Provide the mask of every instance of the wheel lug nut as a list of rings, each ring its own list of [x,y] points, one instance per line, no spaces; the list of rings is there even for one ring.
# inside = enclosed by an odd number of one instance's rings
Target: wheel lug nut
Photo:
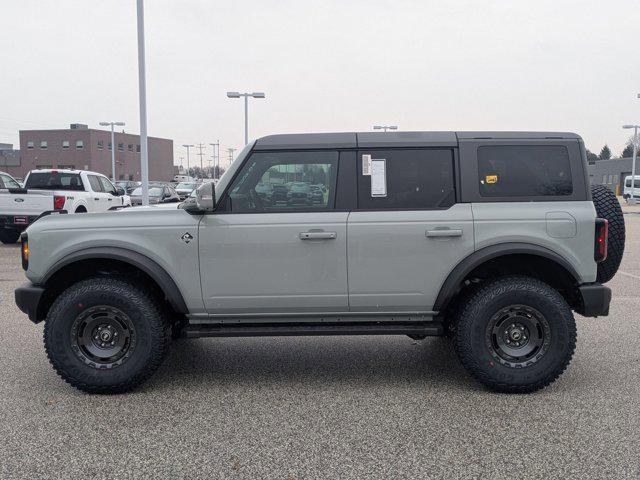
[[[99,337],[98,335],[97,335],[93,338],[97,340]]]
[[[113,341],[109,344],[112,346],[116,343]]]
[[[100,325],[98,328],[98,331],[101,331],[102,329],[102,328]]]

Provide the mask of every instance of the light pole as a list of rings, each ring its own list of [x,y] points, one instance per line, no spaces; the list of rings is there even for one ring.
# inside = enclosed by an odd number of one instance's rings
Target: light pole
[[[219,147],[220,143],[218,139],[216,143],[209,143],[212,147],[213,151],[212,155],[213,163],[213,178],[215,179],[217,178],[217,174],[216,170],[219,170],[215,167],[220,163],[216,160],[216,147],[218,150],[218,154],[219,152]]]
[[[146,93],[145,54],[144,23],[144,11],[143,0],[137,0],[137,23],[138,45],[138,62],[139,84],[140,134],[141,158],[142,206],[149,206],[148,150],[147,130]],[[116,147],[112,143],[112,148]]]
[[[634,195],[635,191],[635,173],[637,150],[638,139],[637,134],[639,125],[624,125],[623,128],[626,129],[634,128],[633,143],[633,153],[632,164],[631,187],[631,193],[628,202],[631,206],[636,204],[636,200]],[[639,95],[640,99],[640,93]]]
[[[245,116],[244,114],[245,134],[245,145],[248,144],[248,97],[257,98],[265,98],[265,93],[261,92],[246,93],[232,92],[227,92],[227,98],[237,98],[244,97],[244,110]]]
[[[183,147],[185,147],[187,150],[187,176],[189,176],[190,163],[190,159],[189,154],[190,150],[188,150],[192,147],[195,147],[195,145],[191,144],[184,144]]]
[[[393,125],[375,125],[374,127],[373,125],[373,130],[384,130],[384,132],[387,132],[387,130],[397,130],[398,128],[397,126]]]
[[[112,175],[112,181],[114,182],[116,181],[115,176],[115,153],[114,130],[114,126],[123,126],[126,124],[123,122],[99,122],[99,126],[110,126],[111,130],[111,153]]]

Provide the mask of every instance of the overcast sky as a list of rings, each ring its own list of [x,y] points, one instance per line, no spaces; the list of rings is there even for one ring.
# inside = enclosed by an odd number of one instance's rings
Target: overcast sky
[[[606,141],[617,156],[630,133],[620,128],[625,123],[640,123],[640,65],[638,49],[640,34],[640,6],[637,0],[580,1],[576,0],[494,1],[369,0],[265,1],[145,0],[149,135],[174,139],[177,164],[185,143],[211,143],[219,139],[224,149],[243,146],[242,100],[226,99],[226,90],[265,91],[268,98],[250,103],[250,137],[289,132],[362,131],[380,123],[397,124],[401,130],[553,130],[578,132],[591,150],[598,151]],[[63,128],[76,121],[96,128],[99,120],[125,120],[127,132],[139,132],[135,0],[3,0],[0,39],[0,142],[18,143],[18,129]]]

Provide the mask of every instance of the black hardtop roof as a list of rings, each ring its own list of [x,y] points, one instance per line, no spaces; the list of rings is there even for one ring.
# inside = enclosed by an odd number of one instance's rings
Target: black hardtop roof
[[[254,150],[295,149],[350,148],[410,147],[456,147],[460,140],[487,139],[521,140],[534,139],[581,139],[578,134],[566,132],[469,131],[460,132],[448,131],[421,131],[411,132],[371,132],[317,133],[287,134],[270,135],[257,139]]]

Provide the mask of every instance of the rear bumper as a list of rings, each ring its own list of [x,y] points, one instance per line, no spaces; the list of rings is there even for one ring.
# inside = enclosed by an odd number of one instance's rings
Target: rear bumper
[[[44,292],[44,288],[31,283],[27,283],[19,287],[15,291],[15,300],[16,304],[21,311],[27,314],[32,322],[37,323],[43,319],[37,317],[38,309]]]
[[[584,284],[578,287],[578,292],[581,298],[581,308],[577,312],[586,317],[608,316],[609,312],[609,308],[611,299],[611,290],[606,286],[596,283]]]

